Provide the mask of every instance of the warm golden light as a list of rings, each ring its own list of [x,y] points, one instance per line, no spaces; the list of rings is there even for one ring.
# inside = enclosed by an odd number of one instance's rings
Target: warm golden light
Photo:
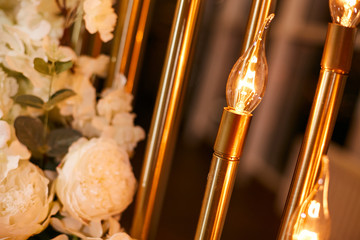
[[[238,60],[233,67],[229,76],[226,88],[226,95],[228,106],[238,113],[245,113],[250,114],[257,106],[260,102],[264,94],[267,80],[267,75],[268,69],[265,54],[264,39],[266,30],[267,30],[270,23],[274,17],[272,13],[265,21],[256,37],[254,42],[250,47]]]
[[[301,240],[317,240],[319,239],[317,233],[309,231],[310,230],[302,230],[299,235],[294,239]]]
[[[287,232],[287,240],[325,240],[329,239],[330,235],[330,218],[328,208],[327,196],[328,196],[329,177],[328,158],[324,156],[321,163],[321,169],[319,177],[317,183],[312,191],[302,204],[299,206],[292,216],[289,225]]]
[[[360,0],[330,0],[329,3],[331,15],[334,22],[346,27],[356,27],[359,21],[360,16],[359,11],[360,13]]]
[[[313,199],[310,203],[310,205],[308,211],[308,215],[313,218],[317,218],[319,217],[320,207],[320,203],[314,200]]]

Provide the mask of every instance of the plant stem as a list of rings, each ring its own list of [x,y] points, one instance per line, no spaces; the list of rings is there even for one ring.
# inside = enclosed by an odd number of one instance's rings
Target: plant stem
[[[52,88],[52,84],[55,76],[55,64],[52,60],[51,63],[51,75],[49,87],[48,98],[47,102],[48,101],[49,101],[51,97]],[[45,110],[44,117],[44,137],[43,135],[44,140],[46,140],[47,130],[48,120],[49,116],[49,112],[46,108]]]

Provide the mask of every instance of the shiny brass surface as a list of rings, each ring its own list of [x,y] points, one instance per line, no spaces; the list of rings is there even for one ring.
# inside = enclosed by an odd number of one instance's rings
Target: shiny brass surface
[[[252,115],[250,114],[239,114],[225,107],[224,109],[218,133],[214,147],[214,152],[204,197],[195,237],[195,240],[220,239],[228,207],[232,192],[233,186],[235,180],[240,156],[242,151]]]
[[[137,80],[137,75],[139,70],[140,60],[144,45],[144,38],[146,34],[146,30],[149,23],[148,19],[151,8],[154,1],[148,0],[143,0],[142,7],[140,11],[140,16],[137,29],[135,36],[133,40],[133,48],[130,61],[126,61],[129,62],[127,79],[126,88],[127,92],[134,92],[134,87]]]
[[[321,64],[323,68],[330,69],[337,71],[341,73],[348,73],[350,69],[353,52],[354,45],[356,34],[356,28],[349,28],[333,23],[329,23],[327,35]]]
[[[170,169],[172,153],[178,128],[179,119],[181,110],[183,91],[186,81],[185,75],[189,67],[190,55],[202,3],[200,0],[179,0],[177,4],[168,47],[167,54],[163,71],[147,143],[142,171],[139,183],[139,187],[136,199],[134,216],[131,231],[132,237],[143,240],[148,239],[154,239],[155,235],[168,176]]]
[[[231,159],[239,159],[240,155],[241,155],[247,130],[249,126],[252,114],[238,114],[229,108],[225,108],[223,112],[222,117],[219,128],[214,147],[215,154]]]
[[[117,12],[118,16],[115,30],[114,35],[110,57],[108,76],[105,83],[105,87],[111,87],[114,78],[116,74],[120,72],[120,62],[123,54],[125,42],[126,37],[129,26],[129,22],[132,8],[134,0],[121,0],[118,4],[118,8]]]
[[[233,161],[219,157],[214,154],[212,160],[210,171],[208,175],[208,179],[199,220],[195,237],[195,239],[220,239],[231,195],[238,167],[239,160]]]
[[[154,0],[126,0],[124,1],[120,1],[119,6],[119,16],[114,41],[110,59],[109,74],[105,86],[110,87],[115,76],[115,74],[120,73],[124,74],[127,78],[127,82],[125,88],[128,92],[133,92],[134,83],[137,78],[137,74],[139,69],[141,53],[144,46],[144,37],[149,23],[148,19]]]
[[[253,0],[250,12],[246,31],[242,48],[241,55],[243,54],[254,41],[254,39],[256,35],[259,31],[261,26],[265,20],[269,13],[271,6],[272,1],[270,0]]]
[[[322,155],[327,153],[328,148],[331,138],[347,77],[346,73],[350,71],[352,54],[356,30],[355,28],[347,28],[337,24],[331,23],[329,26],[321,64],[321,70],[317,89],[315,95],[314,100],[307,127],[293,177],[284,211],[278,239],[283,240],[287,239],[286,233],[290,219],[295,210],[304,200],[307,197],[314,185],[316,176],[318,171]]]

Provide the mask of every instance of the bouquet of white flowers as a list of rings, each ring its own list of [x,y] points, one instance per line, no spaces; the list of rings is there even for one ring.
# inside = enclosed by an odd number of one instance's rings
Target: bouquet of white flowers
[[[106,79],[109,57],[104,55],[93,58],[86,56],[77,56],[71,48],[60,44],[64,31],[78,15],[81,9],[86,29],[91,33],[98,33],[104,42],[111,40],[117,17],[112,6],[112,0],[0,0],[0,239],[26,239],[42,232],[50,225],[58,232],[56,239],[78,238],[85,239],[131,239],[119,225],[120,215],[132,201],[136,188],[136,182],[129,159],[137,143],[145,137],[143,129],[134,125],[134,115],[131,108],[132,95],[124,91],[123,85],[126,79],[121,75],[116,76],[112,88],[104,89],[99,96],[91,81],[94,75]]]

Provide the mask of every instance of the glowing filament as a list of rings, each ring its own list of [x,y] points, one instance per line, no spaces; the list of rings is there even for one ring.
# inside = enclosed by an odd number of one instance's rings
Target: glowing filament
[[[359,14],[360,2],[359,0],[329,0],[329,4],[332,17],[334,22],[346,27],[355,27],[358,23],[360,16]]]
[[[356,4],[356,0],[348,0],[343,2],[344,6],[344,15],[340,20],[338,16],[338,21],[339,21],[341,25],[347,26],[351,25],[352,20],[353,8]],[[356,12],[356,9],[355,10]]]
[[[319,240],[318,238],[318,234],[314,232],[304,229],[305,230],[302,230],[297,238],[297,240]]]
[[[313,218],[317,218],[319,217],[320,207],[320,203],[314,200],[312,200],[309,207],[308,211],[308,215]]]

